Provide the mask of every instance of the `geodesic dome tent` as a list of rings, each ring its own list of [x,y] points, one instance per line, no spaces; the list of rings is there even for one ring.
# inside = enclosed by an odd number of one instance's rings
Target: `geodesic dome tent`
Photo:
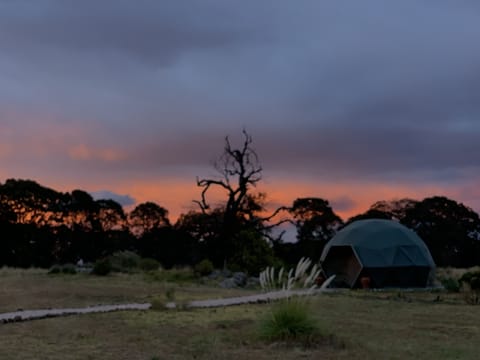
[[[365,277],[370,277],[370,286],[375,288],[388,287],[426,287],[435,269],[435,264],[427,247],[420,237],[413,231],[395,221],[379,219],[367,219],[353,222],[341,230],[328,242],[323,251],[320,259],[324,270],[327,276],[336,275],[335,281],[338,286],[355,287],[360,287],[360,278]]]

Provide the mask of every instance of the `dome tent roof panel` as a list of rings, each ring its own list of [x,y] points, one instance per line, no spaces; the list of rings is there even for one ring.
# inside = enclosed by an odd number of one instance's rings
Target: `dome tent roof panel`
[[[352,248],[353,253],[364,270],[371,273],[376,278],[374,282],[378,284],[397,283],[417,285],[423,282],[426,286],[428,270],[434,271],[435,264],[427,247],[415,232],[392,220],[376,219],[370,219],[353,222],[340,231],[327,243],[321,256],[321,261],[327,266],[332,262],[328,259],[338,255],[332,250],[340,246],[348,246]],[[408,280],[408,273],[415,281]],[[357,279],[351,279],[352,283],[356,283]],[[327,273],[332,272],[325,268]],[[405,269],[403,275],[401,269]],[[427,269],[426,272],[420,269]]]

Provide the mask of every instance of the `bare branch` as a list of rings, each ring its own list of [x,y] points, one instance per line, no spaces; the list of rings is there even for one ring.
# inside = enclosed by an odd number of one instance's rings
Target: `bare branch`
[[[280,212],[285,211],[289,211],[292,209],[289,207],[282,206],[278,208],[272,213],[272,214],[266,217],[264,217],[260,220],[265,221],[269,221],[279,214]]]

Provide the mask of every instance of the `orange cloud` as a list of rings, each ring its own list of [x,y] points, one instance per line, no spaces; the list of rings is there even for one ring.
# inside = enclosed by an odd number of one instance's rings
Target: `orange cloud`
[[[89,147],[84,144],[81,144],[76,146],[70,147],[68,150],[69,157],[74,160],[84,161],[91,160],[101,160],[107,162],[114,162],[119,161],[125,158],[124,154],[118,150],[109,148],[101,149]]]

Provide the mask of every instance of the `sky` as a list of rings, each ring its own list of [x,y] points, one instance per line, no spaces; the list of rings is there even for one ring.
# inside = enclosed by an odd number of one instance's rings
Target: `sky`
[[[86,190],[98,197],[111,197],[130,207],[145,201],[154,201],[168,209],[172,218],[195,208],[191,201],[200,197],[195,178],[214,177],[213,161],[222,153],[225,136],[229,135],[234,145],[242,145],[242,128],[250,132],[263,169],[263,180],[259,190],[266,192],[271,205],[289,205],[298,197],[312,196],[327,199],[343,219],[366,210],[375,201],[408,197],[419,199],[434,195],[446,195],[480,212],[480,24],[480,3],[472,0],[324,0],[166,0],[162,1],[146,0],[0,0],[0,183],[9,178],[31,179],[60,191]]]

